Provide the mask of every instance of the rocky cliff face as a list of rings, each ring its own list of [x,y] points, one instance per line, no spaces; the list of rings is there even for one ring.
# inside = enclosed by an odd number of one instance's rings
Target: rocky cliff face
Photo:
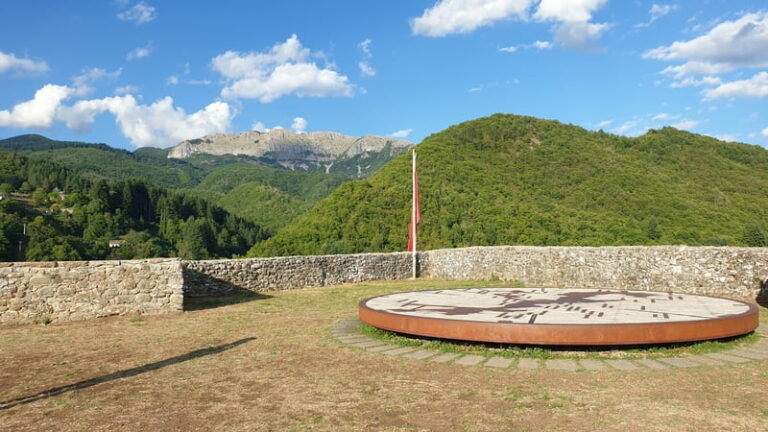
[[[321,171],[345,174],[357,177],[364,177],[370,174],[391,159],[414,144],[409,142],[371,135],[360,137],[354,137],[332,132],[314,132],[297,134],[287,130],[279,129],[264,133],[254,131],[236,134],[217,134],[182,142],[170,150],[168,157],[182,159],[197,154],[223,155],[228,154],[250,156],[265,164],[295,170]]]

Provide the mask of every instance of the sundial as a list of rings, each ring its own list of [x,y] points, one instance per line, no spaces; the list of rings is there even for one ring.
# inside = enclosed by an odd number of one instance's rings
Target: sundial
[[[450,339],[500,343],[551,345],[615,345],[667,343],[706,340],[740,335],[756,330],[758,323],[758,310],[755,305],[734,300],[696,295],[648,291],[621,290],[537,288],[473,288],[463,289],[420,291],[390,294],[363,300],[358,308],[361,321],[379,328],[407,334]]]

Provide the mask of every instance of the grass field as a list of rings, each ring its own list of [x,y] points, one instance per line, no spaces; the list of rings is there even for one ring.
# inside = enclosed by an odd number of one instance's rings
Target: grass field
[[[389,292],[484,285],[488,283],[419,281],[415,282],[386,282],[269,293],[246,302],[207,301],[196,304],[198,310],[172,315],[141,317],[116,317],[71,323],[0,328],[0,430],[175,431],[206,430],[226,431],[381,430],[488,431],[511,430],[664,430],[687,431],[722,430],[768,430],[768,361],[755,361],[739,365],[685,369],[587,372],[501,370],[440,364],[381,355],[343,346],[330,335],[329,328],[339,320],[355,316],[359,299]]]

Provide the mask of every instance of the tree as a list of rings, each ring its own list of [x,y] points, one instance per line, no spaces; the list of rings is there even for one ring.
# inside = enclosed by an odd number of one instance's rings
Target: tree
[[[83,233],[83,238],[86,240],[94,240],[99,238],[112,237],[117,235],[117,231],[112,216],[108,213],[96,213],[89,216],[87,225]]]
[[[12,261],[14,258],[14,250],[13,246],[7,237],[4,231],[0,229],[0,261]]]
[[[652,240],[658,240],[661,236],[661,232],[658,226],[658,221],[655,217],[651,217],[646,220],[644,228],[647,237]]]
[[[41,188],[37,188],[32,194],[31,197],[36,206],[40,206],[47,202],[47,195],[45,191]]]
[[[186,259],[204,259],[210,256],[208,248],[206,227],[208,227],[204,220],[198,220],[191,216],[185,223],[181,241],[177,246],[179,257]]]
[[[748,246],[753,247],[768,247],[768,236],[762,225],[758,221],[753,221],[746,226],[742,238],[743,242]]]

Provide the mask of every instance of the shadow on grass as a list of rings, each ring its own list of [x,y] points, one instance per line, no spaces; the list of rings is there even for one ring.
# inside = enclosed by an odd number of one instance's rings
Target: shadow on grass
[[[192,311],[209,309],[242,303],[271,298],[271,296],[249,292],[247,295],[225,296],[219,297],[184,297],[183,311]]]
[[[759,281],[759,290],[758,294],[755,299],[758,304],[763,307],[768,307],[768,279]]]
[[[768,308],[768,293],[763,293],[761,292],[755,299],[756,303],[759,305],[763,307]]]
[[[72,391],[83,389],[103,383],[119,379],[131,377],[180,363],[206,356],[220,353],[256,339],[253,337],[249,337],[230,343],[217,346],[200,349],[178,356],[133,368],[120,371],[67,385],[51,388],[32,395],[17,398],[0,402],[0,411],[9,409],[16,406],[26,404]]]

